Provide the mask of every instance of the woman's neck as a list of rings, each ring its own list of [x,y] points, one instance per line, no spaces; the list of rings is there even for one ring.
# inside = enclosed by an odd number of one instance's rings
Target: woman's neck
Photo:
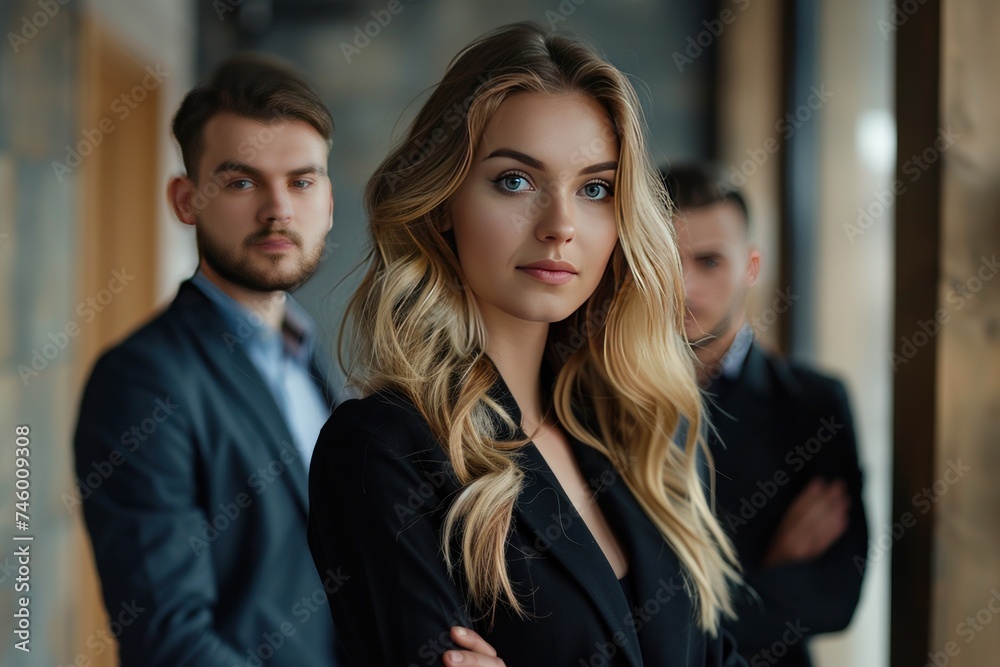
[[[540,387],[540,374],[549,328],[548,323],[517,320],[504,316],[492,316],[484,310],[483,317],[487,333],[487,343],[486,352],[496,366],[521,411],[523,428],[529,433],[542,422],[544,415],[544,402]]]

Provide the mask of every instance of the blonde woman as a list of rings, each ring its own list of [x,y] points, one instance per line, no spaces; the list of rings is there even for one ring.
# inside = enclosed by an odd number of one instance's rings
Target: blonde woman
[[[406,138],[377,169],[366,190],[373,247],[370,267],[350,306],[351,376],[364,397],[339,406],[319,437],[310,473],[310,544],[319,570],[340,573],[342,584],[328,597],[335,623],[353,664],[369,667],[417,665],[742,665],[719,631],[720,616],[731,613],[729,587],[736,577],[733,552],[716,521],[697,471],[702,408],[683,328],[684,311],[680,265],[659,179],[648,160],[639,103],[625,76],[577,41],[519,23],[483,37],[460,52],[416,118]],[[455,639],[464,647],[490,645],[477,653],[450,651]],[[685,442],[671,440],[683,420],[689,425]],[[475,629],[463,636],[452,625]]]

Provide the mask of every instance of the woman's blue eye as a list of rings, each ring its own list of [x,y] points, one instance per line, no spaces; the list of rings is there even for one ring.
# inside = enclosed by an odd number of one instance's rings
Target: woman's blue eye
[[[530,184],[527,178],[521,175],[512,173],[503,175],[495,181],[498,185],[502,192],[512,193],[524,191],[530,189]]]
[[[585,184],[581,191],[585,197],[595,200],[602,200],[610,196],[611,196],[611,188],[607,184],[599,182],[593,182]]]

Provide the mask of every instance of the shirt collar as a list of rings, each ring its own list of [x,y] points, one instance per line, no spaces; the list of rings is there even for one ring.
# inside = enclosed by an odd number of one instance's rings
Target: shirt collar
[[[230,334],[253,345],[278,345],[278,332],[264,322],[260,315],[235,300],[215,284],[199,269],[190,281],[215,304],[222,315]],[[315,323],[302,307],[286,292],[285,297],[281,342],[286,352],[304,363],[311,357],[315,339]]]
[[[721,373],[726,379],[734,381],[738,379],[754,339],[753,330],[749,323],[745,323],[737,333],[731,345],[720,362]]]

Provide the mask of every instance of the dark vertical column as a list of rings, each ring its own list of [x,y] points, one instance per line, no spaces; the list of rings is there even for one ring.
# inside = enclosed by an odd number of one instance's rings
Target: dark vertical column
[[[822,102],[814,91],[822,87],[819,78],[819,0],[783,0],[783,116],[776,126],[782,146],[780,156],[781,200],[779,210],[780,239],[779,243],[780,261],[779,289],[787,287],[801,299],[779,320],[779,348],[789,356],[808,358],[814,349],[814,269],[816,262],[815,235],[818,173],[819,117]]]
[[[919,187],[910,187],[895,200],[895,273],[894,354],[900,355],[903,337],[912,333],[916,322],[935,318],[941,274],[940,250],[942,161],[935,161],[920,177]],[[895,32],[896,46],[895,98],[898,135],[896,177],[902,181],[908,176],[901,171],[906,160],[934,144],[940,126],[941,72],[941,9],[939,0],[928,0]],[[933,484],[937,407],[935,397],[938,338],[932,336],[922,351],[902,364],[895,364],[893,416],[893,518],[913,509],[913,496]],[[890,645],[892,667],[907,667],[925,664],[931,632],[932,537],[936,505],[895,543],[892,551]]]

